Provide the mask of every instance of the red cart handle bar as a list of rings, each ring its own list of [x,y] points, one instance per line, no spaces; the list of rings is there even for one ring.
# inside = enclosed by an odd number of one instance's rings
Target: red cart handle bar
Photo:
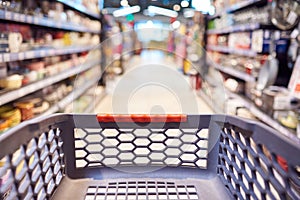
[[[187,115],[178,114],[158,115],[137,114],[124,115],[106,114],[105,114],[98,114],[97,117],[98,122],[103,123],[123,122],[131,122],[144,123],[157,122],[164,123],[169,122],[167,123],[173,122],[174,123],[186,122],[187,120]]]

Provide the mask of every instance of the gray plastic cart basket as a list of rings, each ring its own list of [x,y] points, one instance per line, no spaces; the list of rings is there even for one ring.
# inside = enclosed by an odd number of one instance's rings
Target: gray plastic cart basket
[[[300,144],[298,139],[292,140],[269,128],[262,124],[230,116],[218,115],[205,115],[201,116],[191,115],[142,116],[134,115],[127,116],[93,115],[67,115],[61,114],[29,121],[15,128],[0,136],[0,199],[54,199],[63,200],[67,199],[106,200],[146,200],[229,199],[300,199]]]

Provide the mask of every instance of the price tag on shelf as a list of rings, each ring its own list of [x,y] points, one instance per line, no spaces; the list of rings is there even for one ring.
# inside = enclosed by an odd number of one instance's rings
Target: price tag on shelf
[[[250,24],[251,31],[252,30],[254,30],[258,28],[260,26],[258,24],[254,23],[252,24]]]
[[[19,22],[20,20],[20,14],[19,13],[15,13],[14,12],[13,17],[14,20]]]
[[[43,81],[40,81],[35,84],[37,88],[39,88],[40,89],[45,87],[45,84],[43,84]]]
[[[55,23],[51,20],[50,19],[46,19],[45,21],[47,26],[50,27],[57,25],[55,24],[57,23]]]
[[[50,49],[52,50],[49,50],[49,54],[52,56],[54,56],[56,52],[54,49]]]
[[[286,21],[291,24],[291,25],[295,23],[298,18],[297,12],[296,14],[294,11],[291,11],[288,15],[287,20]]]
[[[40,22],[39,18],[37,17],[33,17],[33,23],[35,24],[39,24]]]
[[[43,86],[47,86],[53,84],[53,82],[51,78],[49,78],[44,81],[39,84],[42,84]]]
[[[27,19],[28,24],[29,23],[33,23],[33,17],[29,15],[27,15],[26,17]]]
[[[4,55],[3,53],[3,58],[4,62],[10,62],[10,53],[5,53]]]
[[[19,89],[18,92],[18,97],[15,98],[26,96],[25,95],[25,88],[21,88],[23,89]]]
[[[12,13],[8,11],[6,11],[5,14],[5,19],[11,20],[12,18]]]
[[[59,55],[64,53],[68,53],[68,50],[58,49],[55,51],[56,55]]]
[[[5,14],[5,19],[11,20],[12,18],[12,13],[8,11],[6,11]]]
[[[45,50],[41,50],[40,53],[40,57],[45,57],[46,55],[46,51]]]
[[[30,59],[35,57],[35,52],[33,51],[29,51],[25,53],[25,55],[26,59]]]
[[[248,25],[241,25],[240,28],[241,31],[245,31],[247,29]]]
[[[231,32],[235,31],[235,27],[234,26],[230,26],[226,29],[224,30],[227,32]]]
[[[27,17],[23,14],[20,14],[20,20],[21,22],[25,22],[26,18]]]
[[[36,85],[32,84],[31,84],[28,89],[27,91],[33,92],[37,90],[37,89]]]
[[[59,28],[63,27],[62,26],[62,24],[63,23],[60,22],[56,23],[56,26]]]
[[[23,52],[19,52],[21,53],[18,53],[18,60],[24,60],[25,58],[25,54]]]

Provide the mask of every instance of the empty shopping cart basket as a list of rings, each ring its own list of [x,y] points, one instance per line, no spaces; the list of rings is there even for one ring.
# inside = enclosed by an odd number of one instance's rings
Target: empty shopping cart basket
[[[230,116],[220,115],[109,115],[58,115],[42,118],[26,122],[18,127],[12,129],[0,136],[0,199],[31,199],[112,200],[125,199],[146,200],[229,199],[300,199],[300,144],[297,138],[291,139],[262,124]]]

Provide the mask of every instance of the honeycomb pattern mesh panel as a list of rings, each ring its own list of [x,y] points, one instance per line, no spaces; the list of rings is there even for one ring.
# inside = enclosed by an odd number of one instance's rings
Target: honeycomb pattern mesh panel
[[[300,167],[289,167],[287,162],[275,154],[271,152],[263,145],[254,142],[252,138],[244,136],[243,134],[229,128],[223,128],[221,135],[220,142],[219,163],[218,172],[221,176],[223,182],[233,195],[237,199],[300,199]]]
[[[0,160],[0,199],[36,199],[41,200],[50,198],[53,192],[60,183],[63,176],[64,168],[64,155],[62,151],[62,147],[63,143],[60,138],[61,131],[58,129],[54,129],[41,134],[41,135],[30,140],[28,144],[20,146],[13,154],[6,156]]]
[[[127,182],[111,182],[106,185],[90,186],[87,191],[85,198],[85,200],[137,200],[195,200],[199,199],[196,189],[194,185],[176,184],[172,182],[148,181],[137,181],[139,182],[133,181]]]
[[[127,166],[167,166],[176,167],[181,166],[207,169],[208,141],[208,129],[203,129],[201,130],[195,129],[113,129],[77,129],[74,131],[75,141],[75,150],[76,168],[83,168],[96,166],[100,167]]]

